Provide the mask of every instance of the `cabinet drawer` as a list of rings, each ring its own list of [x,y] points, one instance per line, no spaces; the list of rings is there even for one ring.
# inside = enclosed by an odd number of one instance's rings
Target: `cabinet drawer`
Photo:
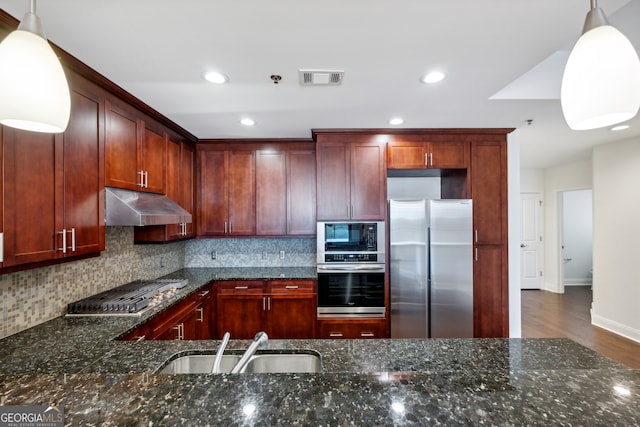
[[[218,294],[226,295],[243,294],[262,294],[264,289],[264,281],[232,281],[230,282],[218,282]]]
[[[269,292],[273,294],[290,293],[313,293],[315,290],[315,280],[281,280],[276,281],[269,281]]]
[[[387,321],[383,319],[358,320],[342,319],[324,319],[318,321],[318,338],[342,339],[379,338],[388,338],[387,327]]]

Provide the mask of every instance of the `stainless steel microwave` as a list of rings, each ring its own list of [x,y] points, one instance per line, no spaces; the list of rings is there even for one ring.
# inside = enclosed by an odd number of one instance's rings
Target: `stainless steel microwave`
[[[357,263],[362,262],[385,263],[385,222],[326,221],[317,223],[317,261],[318,265],[330,263]]]

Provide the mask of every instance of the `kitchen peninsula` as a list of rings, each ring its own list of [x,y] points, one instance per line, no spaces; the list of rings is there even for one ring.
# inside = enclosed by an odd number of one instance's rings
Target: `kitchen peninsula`
[[[192,352],[215,352],[221,342],[213,340],[193,341],[120,341],[116,340],[147,319],[134,317],[61,317],[1,340],[0,352],[0,401],[2,405],[60,405],[64,407],[66,425],[189,425],[367,425],[635,425],[640,423],[640,371],[631,370],[567,339],[451,339],[381,340],[270,340],[267,350],[305,349],[318,351],[322,358],[322,372],[315,374],[261,374],[171,375],[154,373],[172,356]],[[167,277],[188,277],[191,283],[178,294],[185,297],[213,280],[237,276],[240,269],[182,269]],[[229,349],[245,349],[249,341],[231,339]],[[273,269],[263,269],[262,274],[281,276]],[[160,311],[176,301],[157,307]]]

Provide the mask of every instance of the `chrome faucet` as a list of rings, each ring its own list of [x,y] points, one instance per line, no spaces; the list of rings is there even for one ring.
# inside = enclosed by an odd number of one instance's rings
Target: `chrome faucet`
[[[211,372],[212,373],[220,373],[220,363],[225,349],[228,343],[230,337],[230,333],[226,332],[223,337],[222,343],[218,349]]]
[[[260,348],[266,345],[268,340],[268,335],[264,332],[258,332],[255,336],[253,341],[242,356],[241,358],[233,368],[230,373],[238,373],[242,371],[246,366],[251,358],[256,352]]]

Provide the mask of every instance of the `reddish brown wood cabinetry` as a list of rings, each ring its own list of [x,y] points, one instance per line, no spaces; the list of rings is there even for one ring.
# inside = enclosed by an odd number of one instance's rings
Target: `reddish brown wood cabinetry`
[[[355,136],[346,137],[339,134],[318,134],[317,139],[316,155],[317,159],[317,216],[319,220],[383,220],[386,215],[386,143],[371,141],[371,137]]]
[[[106,102],[106,139],[105,146],[106,170],[105,185],[132,190],[146,191],[165,194],[166,135],[161,126],[149,119],[143,120],[140,113],[130,107],[112,102]]]
[[[226,332],[230,332],[232,338],[252,339],[257,332],[264,331],[273,339],[315,338],[316,301],[315,280],[288,280],[286,281],[234,281],[218,283],[217,312],[216,320],[219,338]]]
[[[197,218],[198,220],[198,236],[248,236],[255,235],[256,226],[255,199],[255,151],[244,150],[198,149],[199,193]]]
[[[315,198],[315,152],[311,150],[257,150],[256,155],[256,235],[282,236],[289,235],[314,235],[316,231]]]
[[[428,137],[417,138],[413,141],[409,140],[396,140],[389,142],[387,163],[389,169],[423,169],[427,168],[438,169],[460,169],[467,168],[469,164],[469,143],[462,140],[440,140],[432,142],[428,141]]]
[[[200,289],[138,327],[121,338],[121,340],[204,340],[211,339],[213,320],[212,283]]]
[[[61,134],[45,134],[6,128],[2,130],[4,166],[4,267],[14,266],[98,252],[104,249],[103,179],[104,169],[103,162],[101,120],[104,101],[87,87],[77,85],[71,92],[71,117],[67,130]]]
[[[335,339],[388,338],[388,321],[384,319],[320,319],[317,321],[318,327],[318,332],[317,337],[324,339]]]
[[[471,145],[471,195],[473,200],[474,252],[474,337],[507,337],[509,332],[508,319],[508,287],[507,216],[507,170],[506,139],[504,135],[498,136],[484,135],[476,138]]]
[[[191,213],[195,222],[194,207],[194,174],[195,146],[189,142],[181,141],[177,138],[167,138],[166,195],[186,210]],[[193,223],[161,225],[155,226],[135,227],[134,238],[136,243],[153,242],[166,242],[194,237],[194,228]]]

